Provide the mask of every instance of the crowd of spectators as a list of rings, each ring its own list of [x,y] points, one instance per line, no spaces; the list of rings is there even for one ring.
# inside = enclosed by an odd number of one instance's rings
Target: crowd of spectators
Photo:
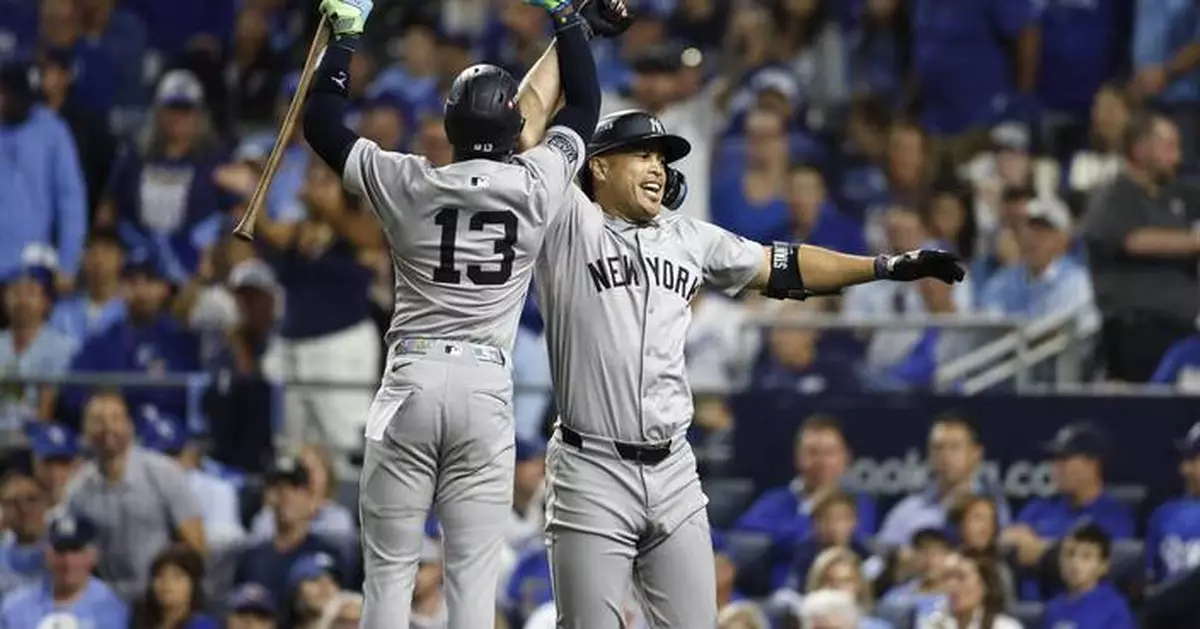
[[[311,2],[298,0],[0,0],[0,427],[24,433],[32,452],[13,454],[0,493],[6,533],[0,553],[0,627],[32,629],[58,613],[92,619],[94,627],[210,627],[223,614],[230,629],[354,627],[360,603],[353,499],[339,494],[380,370],[392,288],[390,255],[372,216],[296,136],[289,141],[253,245],[231,238],[229,229],[254,188],[298,79],[298,65],[315,26]],[[1200,197],[1188,178],[1200,173],[1200,5],[1140,0],[639,0],[635,25],[620,39],[593,42],[607,110],[647,108],[695,148],[679,166],[692,184],[683,212],[760,241],[794,240],[853,253],[898,252],[936,244],[962,256],[970,281],[952,288],[933,283],[865,285],[834,299],[782,304],[703,293],[697,298],[687,351],[700,432],[719,442],[735,422],[719,391],[741,384],[811,395],[928,388],[937,366],[988,339],[985,332],[924,328],[842,331],[743,327],[754,315],[824,314],[865,321],[973,314],[1032,319],[1058,316],[1099,338],[1083,371],[1088,377],[1195,390],[1200,382]],[[1194,496],[1164,506],[1144,525],[1103,487],[1104,436],[1092,425],[1071,426],[1052,447],[1060,499],[1035,501],[1014,512],[977,469],[983,446],[967,420],[935,422],[930,434],[931,487],[886,510],[840,487],[851,454],[835,420],[810,421],[797,439],[797,481],[764,496],[714,540],[724,627],[757,627],[802,616],[809,627],[961,626],[1012,627],[1010,601],[1043,602],[1045,618],[1091,627],[1088,613],[1127,618],[1146,581],[1104,581],[1129,568],[1124,543],[1142,535],[1152,584],[1195,567]],[[420,153],[439,166],[451,160],[439,104],[450,78],[476,60],[500,64],[519,77],[544,50],[549,34],[543,11],[514,0],[380,1],[353,64],[351,125],[386,148]],[[532,301],[523,313],[515,354],[519,448],[504,620],[510,628],[553,626],[548,571],[540,531],[541,445],[552,410],[541,321]],[[435,627],[442,616],[437,523],[431,520],[413,604],[422,626]],[[141,377],[118,392],[55,379],[103,373]],[[1182,468],[1190,493],[1200,489],[1200,435],[1188,435]],[[767,554],[747,560],[746,538],[767,536]]]

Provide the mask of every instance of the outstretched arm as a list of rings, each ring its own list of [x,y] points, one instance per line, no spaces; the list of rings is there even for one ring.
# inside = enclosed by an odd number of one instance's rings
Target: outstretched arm
[[[562,126],[570,128],[585,141],[591,137],[599,116],[600,96],[596,67],[588,42],[590,35],[587,25],[570,0],[525,0],[530,3],[545,8],[550,14],[556,37],[551,49],[554,53],[558,68],[570,68],[566,74],[555,71],[562,93],[563,107],[554,114],[547,127]]]
[[[920,250],[892,256],[882,255],[873,258],[845,254],[815,246],[777,243],[763,249],[762,262],[755,277],[747,286],[761,291],[768,297],[787,299],[802,299],[806,296],[835,293],[847,287],[879,280],[910,281],[926,278],[936,278],[948,284],[959,282],[966,276],[955,255],[938,250]]]
[[[372,7],[371,0],[322,0],[319,8],[322,18],[329,21],[333,37],[318,68],[303,120],[303,131],[306,139],[317,155],[342,178],[347,158],[359,136],[344,124],[349,94],[349,64]]]

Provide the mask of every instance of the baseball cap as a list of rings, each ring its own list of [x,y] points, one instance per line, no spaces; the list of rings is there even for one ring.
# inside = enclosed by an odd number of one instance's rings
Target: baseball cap
[[[138,437],[144,447],[167,454],[176,454],[183,450],[187,443],[188,437],[184,424],[175,417],[154,412],[152,413],[143,413],[138,422]]]
[[[996,126],[991,131],[989,135],[992,142],[998,149],[1025,152],[1030,149],[1030,132],[1026,125],[1016,122],[1007,122]]]
[[[159,81],[154,103],[161,107],[197,108],[204,104],[204,92],[203,87],[199,80],[192,72],[182,69],[178,69],[167,72]]]
[[[545,453],[545,448],[542,443],[526,439],[518,438],[515,444],[515,458],[517,463],[530,461],[540,457]]]
[[[294,456],[283,455],[276,458],[267,472],[265,476],[268,485],[282,484],[289,484],[295,486],[307,486],[309,482],[309,474],[298,458]]]
[[[1070,424],[1060,429],[1052,441],[1044,445],[1045,451],[1053,457],[1086,456],[1097,458],[1103,458],[1107,455],[1109,444],[1107,434],[1098,426],[1091,422],[1083,421]]]
[[[801,86],[792,73],[779,68],[768,68],[755,73],[750,80],[750,88],[757,95],[772,92],[776,93],[785,98],[790,103],[794,105],[800,102]]]
[[[1200,421],[1191,427],[1185,436],[1175,441],[1175,446],[1178,452],[1184,457],[1189,458],[1200,456]]]
[[[1026,215],[1028,222],[1041,224],[1062,231],[1070,231],[1072,223],[1070,212],[1065,203],[1055,197],[1039,196],[1029,202]]]
[[[37,422],[28,424],[27,434],[34,457],[39,460],[54,459],[72,459],[78,456],[79,452],[78,436],[72,429],[62,424]]]
[[[340,573],[336,559],[328,553],[320,552],[303,556],[294,563],[288,574],[287,581],[287,587],[289,591],[294,591],[301,583],[317,579],[323,576],[328,576],[336,582],[340,580]]]
[[[246,583],[236,588],[230,595],[228,602],[229,613],[251,613],[274,616],[276,612],[276,605],[270,592],[263,586],[257,583]]]
[[[95,540],[97,532],[93,523],[87,518],[67,512],[56,514],[48,524],[48,540],[54,551],[63,552],[77,551],[89,545]]]
[[[242,261],[231,270],[228,281],[230,288],[234,290],[245,288],[254,288],[269,293],[274,293],[280,288],[274,272],[268,264],[262,260],[254,258]]]

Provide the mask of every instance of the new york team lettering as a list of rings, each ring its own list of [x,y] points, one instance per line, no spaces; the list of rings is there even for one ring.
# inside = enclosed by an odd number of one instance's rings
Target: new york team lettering
[[[690,301],[699,289],[702,279],[687,268],[669,260],[656,257],[644,257],[643,261],[647,279],[652,286],[675,293],[686,301]],[[616,288],[631,286],[640,286],[640,266],[636,260],[627,256],[610,256],[596,260],[587,264],[588,273],[593,286],[597,293]]]

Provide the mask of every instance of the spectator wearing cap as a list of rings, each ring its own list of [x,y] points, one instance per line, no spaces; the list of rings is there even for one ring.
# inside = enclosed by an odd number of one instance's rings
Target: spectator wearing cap
[[[284,290],[271,266],[261,259],[252,258],[240,262],[229,271],[225,286],[232,295],[234,308],[228,315],[208,320],[193,320],[192,325],[203,329],[212,337],[219,334],[220,338],[209,338],[209,344],[204,353],[204,362],[209,372],[225,371],[237,376],[248,377],[277,374],[278,366],[273,369],[267,366],[267,358],[276,347],[278,326],[283,312]]]
[[[59,269],[65,280],[70,280],[78,271],[87,229],[87,200],[84,180],[78,158],[76,145],[69,128],[56,113],[38,103],[30,82],[28,66],[13,62],[0,64],[0,277],[8,277],[21,267],[21,254],[26,246],[35,243],[50,243],[57,251]]]
[[[962,498],[971,494],[982,494],[993,498],[997,505],[998,517],[1003,527],[1009,523],[1011,516],[1001,488],[981,472],[985,452],[976,425],[967,418],[955,413],[946,413],[935,418],[928,437],[928,455],[931,478],[928,488],[905,498],[893,507],[885,519],[876,538],[877,544],[883,548],[898,548],[908,545],[914,533],[919,530],[932,527],[944,528],[948,525],[948,513]]]
[[[179,540],[201,553],[205,552],[205,536],[202,518],[183,469],[173,461],[134,443],[134,429],[125,400],[117,392],[99,391],[89,399],[84,409],[84,436],[95,458],[83,466],[68,488],[66,505],[73,512],[90,519],[98,529],[97,543],[101,551],[100,574],[126,600],[132,600],[142,592],[148,582],[151,563],[159,551],[174,540]]]
[[[97,224],[115,228],[130,249],[159,257],[168,277],[175,283],[182,283],[196,270],[202,251],[216,241],[224,220],[220,211],[232,205],[233,199],[223,194],[214,181],[214,171],[224,157],[205,110],[205,95],[201,83],[192,72],[180,69],[169,72],[159,81],[152,110],[145,126],[136,140],[121,147],[112,173],[107,195],[97,215]]]
[[[167,308],[171,286],[155,258],[135,258],[126,263],[127,316],[86,342],[72,361],[71,371],[87,373],[106,372],[139,372],[152,377],[170,373],[189,373],[199,369],[199,339],[171,316]],[[130,386],[125,390],[131,406],[152,405],[166,413],[182,417],[187,409],[186,392],[178,389]],[[78,411],[87,392],[77,387],[68,387],[63,398],[70,410]]]
[[[258,583],[246,583],[234,590],[227,601],[228,614],[225,620],[225,629],[274,629],[279,625],[276,617],[277,607],[270,591]]]
[[[55,516],[49,523],[47,538],[46,563],[49,578],[20,588],[6,596],[0,608],[0,625],[8,629],[37,629],[41,627],[90,627],[94,629],[128,629],[129,608],[104,581],[91,575],[97,564],[97,529],[87,517],[66,513]]]
[[[48,505],[61,505],[65,500],[68,486],[81,466],[79,438],[75,431],[63,424],[42,422],[30,425],[27,429],[30,440],[33,478],[47,491]]]
[[[339,484],[335,462],[329,451],[317,444],[309,443],[296,449],[296,458],[307,474],[308,484],[317,501],[316,511],[310,527],[313,533],[338,546],[353,546],[357,541],[357,530],[355,516],[347,507],[336,500]],[[252,535],[259,541],[268,540],[277,534],[274,511],[268,506],[255,515],[251,524]]]
[[[446,627],[447,619],[447,610],[443,588],[443,560],[440,540],[427,536],[423,541],[418,557],[418,567],[414,582],[411,622],[413,629],[437,629]]]
[[[1018,229],[1017,238],[1021,261],[999,271],[989,279],[984,287],[980,301],[980,309],[990,314],[1014,317],[1040,318],[1072,311],[1086,315],[1078,319],[1082,323],[1085,317],[1094,321],[1095,315],[1091,308],[1093,300],[1090,276],[1085,268],[1067,255],[1072,227],[1069,212],[1062,202],[1054,198],[1039,198],[1030,202],[1026,220]]]
[[[1156,384],[1169,385],[1182,393],[1195,393],[1200,392],[1200,333],[1192,335],[1173,344],[1163,356],[1149,382]]]
[[[1191,428],[1187,434],[1175,443],[1180,459],[1179,470],[1185,489],[1182,495],[1157,507],[1148,520],[1145,532],[1145,549],[1148,579],[1153,584],[1170,581],[1200,566],[1200,422]]]
[[[4,308],[11,327],[0,332],[0,372],[11,378],[52,378],[66,373],[72,358],[79,348],[78,342],[46,325],[53,304],[54,285],[54,271],[41,265],[21,268],[15,276],[10,278],[4,289]],[[18,381],[4,384],[4,393],[0,394],[0,417],[11,427],[29,419],[49,420],[54,416],[56,387],[51,384],[29,384],[22,387]]]
[[[283,377],[288,380],[347,384],[327,390],[313,387],[287,388],[284,392],[284,438],[293,444],[319,440],[340,452],[349,452],[361,446],[363,424],[373,396],[371,388],[378,380],[382,352],[380,336],[371,317],[371,301],[368,289],[372,280],[372,271],[360,258],[360,253],[384,247],[383,235],[371,213],[353,205],[343,189],[338,175],[320,160],[311,160],[300,197],[310,218],[290,227],[260,216],[258,233],[266,246],[267,260],[273,265],[284,288],[286,303],[280,331]]]
[[[316,553],[299,558],[289,572],[287,579],[287,600],[290,602],[286,609],[291,616],[289,624],[297,629],[313,629],[326,606],[337,597],[341,591],[337,560],[328,554]]]
[[[986,3],[963,3],[938,0],[918,0],[913,7],[914,66],[921,125],[940,141],[940,151],[956,165],[967,160],[987,137],[980,132],[999,120],[1016,102],[1033,99],[1038,72],[1038,32],[1032,0],[1016,0]]]
[[[628,109],[643,109],[655,115],[669,132],[685,138],[691,143],[691,152],[673,165],[691,182],[687,198],[678,211],[697,220],[715,219],[717,215],[710,213],[710,189],[705,183],[712,177],[712,155],[719,131],[724,122],[723,108],[728,80],[718,79],[696,91],[688,89],[685,79],[688,66],[698,65],[701,61],[698,51],[684,49],[676,44],[657,44],[637,48],[632,58],[632,74],[626,89],[605,92],[602,101],[602,115]],[[655,28],[648,24],[653,20],[662,20],[663,16],[647,16],[639,13],[637,28]],[[630,45],[628,31],[622,38],[622,45]]]
[[[185,545],[175,545],[166,548],[155,557],[150,569],[151,579],[144,594],[134,607],[130,629],[161,629],[169,626],[178,629],[218,629],[219,625],[208,613],[204,586],[205,568],[204,558]]]
[[[266,478],[270,507],[274,516],[275,530],[271,538],[246,549],[240,558],[235,576],[235,583],[260,583],[269,590],[276,601],[282,601],[287,593],[287,578],[292,568],[301,558],[314,553],[323,553],[339,559],[346,557],[344,552],[315,533],[312,527],[319,500],[311,485],[308,471],[297,457],[281,456],[275,461]]]
[[[787,579],[797,545],[814,531],[814,506],[829,495],[840,491],[851,462],[852,456],[840,423],[832,417],[815,415],[805,419],[796,435],[793,456],[796,478],[786,486],[771,489],[761,495],[738,520],[733,527],[734,531],[770,534],[773,543],[771,584],[773,588],[781,587]],[[876,531],[876,502],[864,493],[854,496],[856,518],[854,534],[864,538]]]
[[[82,170],[85,179],[89,216],[98,206],[108,178],[116,147],[116,141],[109,129],[108,121],[100,114],[86,108],[79,93],[72,90],[77,77],[77,62],[68,50],[52,49],[41,52],[37,60],[37,84],[46,107],[59,115],[70,129],[78,150]]]
[[[1078,422],[1063,427],[1044,448],[1053,459],[1053,474],[1057,494],[1052,497],[1031,499],[1019,513],[1014,524],[1001,533],[1001,544],[1016,550],[1017,562],[1023,566],[1036,566],[1050,547],[1063,537],[1076,525],[1085,520],[1093,522],[1100,527],[1114,540],[1132,539],[1135,534],[1135,521],[1131,509],[1106,490],[1103,474],[1104,463],[1110,452],[1109,438],[1101,428],[1091,422]],[[1035,599],[1039,596],[1052,596],[1058,592],[1039,592],[1040,585],[1027,581],[1020,585],[1020,593],[1023,599]]]
[[[126,299],[122,287],[122,272],[125,262],[124,246],[117,234],[111,230],[97,229],[89,232],[80,272],[80,281],[77,293],[63,296],[56,303],[49,322],[51,327],[68,336],[81,345],[127,317]]]
[[[1133,19],[1135,25],[1132,38],[1133,86],[1139,95],[1154,102],[1158,107],[1169,112],[1176,125],[1180,128],[1185,165],[1193,166],[1198,156],[1196,135],[1200,132],[1200,116],[1195,112],[1200,102],[1200,14],[1193,3],[1178,3],[1161,0],[1145,0],[1138,2]]]
[[[1101,336],[1101,349],[1110,379],[1129,382],[1144,382],[1151,377],[1161,357],[1173,343],[1192,334],[1200,307],[1200,228],[1200,198],[1194,188],[1179,184],[1177,176],[1180,162],[1179,130],[1169,119],[1157,114],[1138,114],[1130,122],[1124,138],[1125,170],[1113,183],[1098,192],[1083,220],[1082,231],[1098,307],[1104,320]]]
[[[21,473],[10,472],[0,479],[0,506],[3,510],[7,530],[0,538],[0,597],[5,597],[20,587],[41,582],[46,575],[46,518],[50,504],[48,492],[34,479]]]

